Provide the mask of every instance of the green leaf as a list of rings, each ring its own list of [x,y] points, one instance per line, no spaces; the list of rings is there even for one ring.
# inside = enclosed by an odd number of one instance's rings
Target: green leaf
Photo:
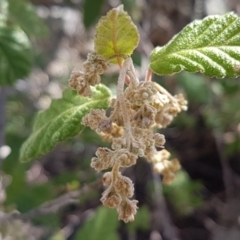
[[[0,85],[12,85],[17,79],[22,78],[27,76],[31,69],[32,63],[32,56],[30,44],[28,38],[24,32],[16,28],[0,27]]]
[[[9,4],[9,20],[14,24],[18,24],[28,36],[42,37],[43,36],[47,34],[47,28],[42,19],[38,16],[33,4],[28,1],[24,0],[18,0],[20,1],[12,0],[8,0]]]
[[[99,207],[95,214],[94,214],[93,218],[86,222],[77,234],[75,239],[78,240],[82,239],[95,240],[103,240],[101,239],[108,240],[119,240],[119,237],[117,231],[118,226],[120,222],[118,221],[116,212],[112,209],[111,209],[104,207]]]
[[[97,32],[95,39],[95,52],[102,56],[104,59],[113,58],[119,56],[127,56],[132,54],[133,50],[137,47],[139,40],[139,35],[136,27],[133,23],[129,15],[123,9],[123,4],[118,7],[113,9],[107,13],[107,15],[101,18],[96,28]],[[116,59],[112,61],[112,62],[116,62]]]
[[[102,85],[97,85],[93,90],[93,94],[91,98],[88,98],[77,95],[76,91],[68,89],[64,91],[63,98],[53,101],[50,107],[46,110],[38,114],[33,128],[33,132],[23,145],[20,151],[20,160],[24,162],[40,157],[48,152],[54,148],[59,142],[66,141],[68,138],[76,136],[81,131],[85,128],[81,123],[82,118],[93,108],[98,108],[102,109],[108,107],[110,98],[110,92],[106,87]]]
[[[187,215],[193,212],[194,210],[195,209],[199,207],[203,204],[203,200],[201,195],[199,194],[201,190],[202,186],[200,182],[191,180],[189,176],[185,171],[182,170],[177,173],[175,178],[171,185],[166,186],[168,185],[163,186],[164,193],[171,202],[176,208],[177,211],[182,215]]]
[[[220,78],[227,77],[237,77],[240,73],[240,18],[232,13],[228,13],[222,16],[209,16],[202,20],[196,20],[187,26],[166,45],[163,47],[156,47],[151,54],[150,59],[150,65],[152,70],[156,73],[162,75],[171,75],[177,72],[184,70],[191,72],[199,72],[203,73],[207,76]]]
[[[99,1],[93,0],[86,0],[84,1],[83,10],[83,22],[86,29],[87,27],[87,29],[92,26],[92,24],[96,21],[99,16],[103,5],[105,0],[97,0]]]
[[[0,3],[0,26],[4,26],[7,20],[8,10],[8,1],[6,0],[1,0]]]

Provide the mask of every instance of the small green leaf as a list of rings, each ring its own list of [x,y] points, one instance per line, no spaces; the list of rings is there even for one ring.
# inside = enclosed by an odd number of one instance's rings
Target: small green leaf
[[[127,56],[132,54],[133,50],[137,47],[139,40],[139,35],[136,27],[133,23],[129,15],[123,9],[123,5],[113,9],[107,13],[107,15],[101,18],[96,28],[97,32],[95,39],[95,51],[105,59],[112,58],[119,56]],[[112,62],[116,62],[116,60]]]
[[[240,75],[240,18],[236,15],[232,13],[228,13],[222,16],[209,16],[202,20],[196,20],[187,26],[166,45],[163,47],[156,47],[151,54],[150,59],[150,65],[152,70],[156,73],[162,75],[170,75],[185,70],[191,72],[199,72],[203,73],[207,76],[220,78],[227,77],[235,77]]]
[[[99,1],[93,0],[86,0],[84,1],[83,10],[83,22],[86,29],[87,27],[87,29],[96,21],[99,16],[101,12],[101,10],[105,0],[97,0]]]
[[[24,32],[19,29],[6,27],[0,27],[0,85],[12,85],[17,79],[22,78],[27,76],[31,69],[32,63],[32,56],[30,44],[28,38]]]
[[[64,91],[62,99],[54,100],[51,105],[48,109],[38,114],[33,128],[33,132],[23,145],[20,151],[20,160],[24,162],[40,157],[48,152],[54,148],[59,142],[66,141],[68,138],[76,136],[81,131],[85,128],[81,123],[82,118],[93,108],[103,109],[108,107],[110,98],[110,92],[106,87],[102,85],[97,85],[93,90],[93,94],[91,98],[88,98],[77,95],[76,91],[68,89]]]

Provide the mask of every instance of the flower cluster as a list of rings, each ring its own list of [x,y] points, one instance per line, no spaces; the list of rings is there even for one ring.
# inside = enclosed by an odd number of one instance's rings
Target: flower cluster
[[[163,134],[153,132],[155,128],[163,128],[169,125],[179,112],[187,109],[187,102],[181,94],[173,96],[162,87],[156,83],[147,80],[140,82],[136,75],[131,58],[127,58],[124,62],[119,74],[117,93],[117,97],[111,101],[111,107],[112,111],[107,118],[105,110],[93,109],[82,119],[82,124],[88,126],[106,139],[112,142],[111,149],[99,147],[96,153],[96,157],[91,158],[91,166],[97,171],[112,169],[103,175],[103,184],[106,188],[102,196],[101,200],[104,205],[117,210],[120,219],[126,222],[133,221],[137,210],[137,201],[132,199],[134,193],[134,189],[132,181],[121,174],[120,168],[130,167],[136,163],[138,157],[144,157],[153,164],[155,170],[163,175],[163,182],[168,184],[173,180],[175,172],[180,168],[180,164],[176,159],[171,161],[168,160],[170,156],[169,152],[164,149],[158,151],[157,148],[164,148],[165,138]],[[88,64],[85,64],[85,70],[87,65],[88,72],[93,72],[97,69],[95,63],[88,60]],[[70,86],[74,82],[71,77]],[[79,93],[85,94],[77,89]],[[126,81],[129,84],[125,87]]]
[[[107,64],[103,58],[99,55],[95,53],[90,54],[89,53],[88,56],[87,60],[83,63],[84,71],[81,71],[73,70],[69,82],[70,87],[78,91],[78,94],[84,96],[90,96],[91,94],[91,90],[90,86],[94,86],[100,83],[101,78],[99,76],[105,72],[107,68]]]

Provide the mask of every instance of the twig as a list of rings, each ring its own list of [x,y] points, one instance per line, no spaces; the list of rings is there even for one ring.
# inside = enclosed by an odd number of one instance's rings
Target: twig
[[[157,211],[154,212],[154,222],[153,222],[155,229],[153,230],[158,230],[161,234],[162,235],[164,240],[180,240],[180,239],[177,235],[174,227],[171,221],[168,211],[162,191],[161,181],[159,175],[157,175],[153,170],[153,180],[155,193],[154,196]]]
[[[223,138],[223,134],[220,128],[215,128],[213,131],[213,133],[217,149],[220,161],[222,167],[223,175],[223,180],[226,193],[226,202],[230,200],[235,194],[234,189],[233,185],[234,187],[233,173],[229,165],[229,161],[224,151],[224,144],[222,140]]]
[[[1,148],[1,147],[5,145],[5,114],[6,102],[7,96],[6,92],[6,88],[2,87],[0,87],[0,150]],[[0,167],[3,160],[0,155]]]
[[[57,212],[59,209],[72,203],[77,203],[80,201],[77,198],[90,192],[94,189],[97,189],[101,187],[101,181],[98,181],[91,184],[86,185],[82,188],[78,190],[67,193],[51,201],[45,203],[33,209],[28,212],[22,214],[17,213],[9,214],[1,213],[0,216],[0,223],[3,222],[10,221],[18,219],[22,220],[26,220],[31,219],[40,215],[43,215]]]

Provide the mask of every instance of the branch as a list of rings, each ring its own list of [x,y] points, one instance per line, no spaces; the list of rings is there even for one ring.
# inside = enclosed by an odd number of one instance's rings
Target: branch
[[[153,215],[153,227],[160,232],[163,238],[163,239],[170,240],[180,240],[180,239],[177,235],[174,225],[173,225],[170,217],[168,211],[163,194],[162,193],[162,187],[160,178],[158,174],[154,173],[152,169],[153,174],[154,192],[154,197],[156,206],[156,210]]]
[[[10,214],[0,213],[0,223],[8,221],[16,220],[17,219],[22,220],[26,220],[31,219],[40,215],[43,215],[51,213],[56,213],[59,209],[72,203],[79,203],[78,199],[81,195],[85,195],[89,193],[94,189],[97,189],[101,187],[101,181],[98,181],[91,184],[86,185],[82,188],[78,190],[67,193],[51,201],[45,203],[33,209],[28,212],[20,214],[22,213],[16,213]]]
[[[0,150],[1,152],[1,147],[5,145],[5,116],[6,100],[7,99],[6,88],[4,87],[0,87]],[[3,160],[1,157],[1,153],[0,156],[0,166]]]

